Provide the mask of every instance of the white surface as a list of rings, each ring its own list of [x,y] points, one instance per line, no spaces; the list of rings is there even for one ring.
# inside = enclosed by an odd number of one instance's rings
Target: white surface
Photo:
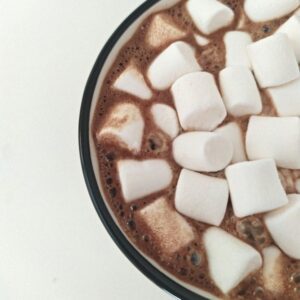
[[[77,138],[78,115],[82,94],[88,75],[101,48],[109,36],[120,22],[142,1],[138,0],[62,0],[0,0],[0,195],[0,298],[4,300],[99,300],[139,299],[143,294],[143,300],[161,299],[173,299],[149,281],[124,257],[107,234],[92,205],[84,183],[80,165]]]

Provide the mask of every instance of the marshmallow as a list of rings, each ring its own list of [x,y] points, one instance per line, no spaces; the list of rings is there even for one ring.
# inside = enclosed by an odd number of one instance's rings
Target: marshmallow
[[[225,168],[231,161],[233,154],[233,147],[230,141],[218,134],[213,132],[190,132],[179,135],[173,142],[173,155],[176,162],[181,166],[190,170],[208,172],[215,172]]]
[[[155,89],[162,90],[169,88],[177,79],[185,74],[201,70],[201,68],[196,59],[195,54],[195,49],[185,42],[180,41],[172,44],[155,58],[151,64],[148,69],[148,77],[152,85]]]
[[[219,79],[221,91],[226,108],[228,112],[232,115],[236,117],[240,117],[246,115],[255,114],[259,114],[262,110],[262,105],[261,96],[252,73],[248,67],[236,66],[234,67],[228,67],[222,70],[219,74]]]
[[[225,174],[228,181],[232,204],[235,215],[240,218],[259,213],[261,213],[276,209],[288,203],[288,200],[280,181],[274,160],[266,159],[265,160],[237,163],[226,168]]]
[[[290,169],[300,169],[300,119],[297,117],[274,117],[252,116],[250,119],[246,135],[246,149],[249,159],[252,160],[267,158],[273,158],[276,162],[277,166]]]
[[[262,39],[247,46],[248,54],[257,80],[260,86],[264,88],[276,86],[284,84],[294,80],[298,78],[300,73],[295,54],[287,36],[282,33],[277,33],[269,37]]]
[[[152,159],[140,161],[128,159],[118,161],[117,165],[119,177],[121,185],[124,198],[126,202],[130,202],[167,188],[171,182],[173,177],[172,170],[169,164],[165,160],[159,159]]]
[[[293,81],[284,85],[268,89],[267,91],[269,94],[277,112],[279,116],[300,116],[300,78]],[[299,32],[300,34],[300,29]]]
[[[151,238],[156,240],[159,246],[162,250],[165,255],[170,255],[179,250],[191,242],[195,239],[195,235],[193,229],[189,224],[182,216],[172,209],[165,198],[161,197],[137,212],[138,216],[145,222],[148,227]]]
[[[280,293],[283,291],[284,287],[283,280],[282,255],[281,251],[276,247],[275,246],[271,246],[264,249],[263,250],[263,259],[264,263],[263,268],[263,275],[264,287],[268,290],[273,293]]]
[[[236,123],[234,121],[216,129],[215,132],[221,135],[232,143],[233,147],[233,157],[231,162],[234,163],[245,161],[247,160],[247,158],[245,152],[244,143],[244,139],[240,126]]]
[[[205,34],[210,34],[224,27],[228,26],[232,22],[234,18],[234,14],[232,10],[227,6],[218,1],[214,0],[189,0],[186,5],[188,11],[194,23],[199,30]]]
[[[148,29],[146,37],[146,41],[150,47],[157,48],[161,47],[171,42],[182,38],[186,36],[186,33],[177,27],[167,15],[161,14],[156,14],[153,18]]]
[[[152,92],[147,85],[142,74],[133,66],[130,66],[126,68],[116,80],[113,85],[114,88],[130,94],[135,96],[144,100],[149,100],[152,96]]]
[[[234,288],[249,275],[259,269],[262,265],[262,260],[261,256],[257,250],[221,229],[214,227],[210,227],[204,234],[203,238],[207,256],[210,275],[212,279],[221,291],[226,294]]]
[[[120,146],[124,147],[136,152],[140,151],[142,142],[144,127],[144,121],[139,108],[135,105],[131,103],[121,103],[123,104],[118,104],[113,108],[104,124],[103,128],[98,132],[97,136],[98,140],[108,140],[112,138],[116,139],[120,142]]]
[[[228,186],[226,180],[220,178],[212,177],[184,169],[183,169],[180,174],[176,189],[175,198],[175,206],[178,212],[186,216],[195,220],[213,225],[220,226],[225,215],[229,195]]]
[[[241,31],[230,31],[225,34],[224,39],[225,46],[226,50],[226,66],[244,66],[250,68],[251,66],[248,56],[247,51],[247,45],[251,44],[252,43],[252,39],[249,33],[248,33]]]
[[[299,6],[299,0],[245,0],[244,7],[245,12],[251,21],[255,22],[263,22],[279,18],[289,14]]]
[[[205,46],[209,44],[210,42],[210,40],[200,35],[196,34],[194,34],[194,37],[196,41],[199,46]]]
[[[299,35],[300,29],[300,16],[295,15],[295,16],[290,17],[281,27],[280,26],[277,32],[279,32],[283,33],[287,35],[291,43],[295,53],[298,62],[300,62],[300,33]]]
[[[179,125],[177,115],[175,110],[169,106],[164,104],[154,104],[151,108],[151,113],[155,123],[159,128],[173,139],[174,138],[178,135],[179,131]]]
[[[188,74],[178,79],[173,85],[171,89],[173,95],[175,106],[177,110],[181,126],[186,130],[196,130],[209,131],[214,129],[223,121],[226,116],[226,110],[213,76],[209,73],[205,72],[196,72],[194,73]]]
[[[300,195],[298,194],[288,195],[289,200],[289,204],[280,209],[270,213],[265,216],[265,222],[268,229],[272,237],[277,245],[289,256],[295,259],[300,259]]]

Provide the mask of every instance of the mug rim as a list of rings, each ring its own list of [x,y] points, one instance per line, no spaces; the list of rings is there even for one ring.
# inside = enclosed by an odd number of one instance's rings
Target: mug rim
[[[183,300],[204,300],[208,299],[195,293],[184,287],[163,273],[154,266],[140,253],[134,247],[120,229],[109,212],[98,186],[92,163],[90,147],[89,130],[91,106],[94,93],[99,76],[106,61],[110,53],[118,41],[125,32],[140,16],[154,5],[162,0],[146,0],[131,13],[119,26],[112,34],[100,52],[89,75],[84,91],[81,104],[79,116],[78,136],[79,140],[79,148],[82,170],[87,188],[91,199],[100,219],[113,241],[132,264],[149,279],[162,289],[174,296]]]

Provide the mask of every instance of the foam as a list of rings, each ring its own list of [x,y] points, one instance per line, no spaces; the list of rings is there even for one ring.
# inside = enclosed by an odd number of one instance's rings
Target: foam
[[[199,46],[205,46],[209,44],[210,42],[211,41],[207,38],[198,34],[194,34],[194,36],[195,40]]]
[[[233,153],[233,147],[230,141],[229,141],[220,134],[213,132],[189,132],[179,135],[173,142],[173,156],[176,162],[181,166],[187,169],[203,172],[215,172],[224,169],[229,164],[232,159]]]
[[[144,121],[139,108],[134,104],[125,102],[125,103],[116,104],[111,110],[108,116],[106,121],[101,129],[97,132],[97,139],[101,141],[105,141],[116,140],[121,147],[126,148],[134,152],[138,152],[141,150],[142,140],[144,128]]]
[[[179,250],[190,243],[195,239],[195,235],[193,229],[189,224],[182,216],[172,209],[165,198],[161,197],[145,207],[138,212],[138,214],[147,225],[149,228],[149,235],[154,237],[164,254],[170,255]]]
[[[195,56],[195,49],[187,43],[180,41],[173,43],[156,57],[149,67],[147,75],[153,87],[158,90],[164,90],[168,88],[180,77],[188,73],[194,72],[198,71],[202,69],[198,63]]]
[[[198,29],[205,34],[210,34],[224,27],[228,26],[232,22],[234,18],[234,14],[232,10],[227,6],[218,1],[214,0],[200,0],[202,1],[194,0],[189,0],[186,5],[186,7],[190,15]]]
[[[225,172],[229,187],[234,213],[237,217],[241,218],[255,214],[266,212],[270,211],[288,204],[288,200],[279,178],[279,177],[274,160],[268,159],[237,163],[226,168]]]
[[[220,134],[231,142],[233,146],[233,157],[231,162],[234,163],[245,161],[247,160],[246,153],[245,154],[244,140],[240,126],[235,122],[231,122],[221,127],[219,127],[214,131]]]
[[[159,48],[176,40],[182,39],[182,38],[186,36],[186,32],[182,30],[175,24],[172,21],[167,15],[161,14],[156,14],[153,18],[150,24],[146,37],[146,43],[151,47],[155,48]]]
[[[284,16],[289,14],[299,6],[299,0],[245,0],[244,7],[245,12],[250,19],[254,22],[263,22],[272,20],[277,19]]]
[[[252,39],[250,34],[246,32],[240,31],[228,31],[224,36],[224,40],[226,51],[226,66],[242,66],[250,68],[251,66],[247,52],[247,46],[252,43]]]
[[[296,79],[296,80],[281,86],[270,88],[267,91],[270,96],[274,106],[279,116],[300,116],[300,79]],[[300,28],[299,31],[300,33]]]
[[[151,99],[152,95],[152,92],[145,82],[144,76],[140,73],[138,69],[132,65],[130,65],[130,66],[126,68],[116,80],[113,85],[114,88],[130,94],[135,96],[143,100],[147,100]]]
[[[250,69],[246,67],[240,66],[236,66],[232,67],[228,67],[222,70],[219,74],[219,79],[221,91],[226,108],[228,113],[236,117],[240,117],[246,115],[257,114],[261,113],[262,109],[262,102],[260,94],[253,75]]]
[[[209,131],[214,129],[223,121],[226,116],[226,110],[214,78],[212,74],[205,72],[194,72],[180,77],[173,85],[171,89],[175,105],[179,118],[180,124],[184,130],[198,130]]]
[[[125,202],[130,202],[167,188],[170,184],[172,180],[173,176],[172,170],[170,166],[167,161],[160,159],[150,159],[139,161],[131,159],[126,159],[124,160],[119,160],[117,164],[119,178],[120,180],[123,195]]]
[[[151,108],[151,113],[153,118],[156,125],[171,138],[174,139],[178,134],[180,129],[178,120],[177,115],[175,110],[169,106],[164,104],[153,104]]]
[[[288,195],[289,200],[289,204],[275,211],[270,213],[265,216],[265,222],[268,229],[272,237],[277,245],[289,256],[295,259],[300,259],[300,200],[300,195],[298,194]]]
[[[222,292],[226,294],[234,288],[244,279],[252,273],[258,270],[262,265],[262,259],[260,254],[252,247],[238,239],[221,229],[214,227],[210,227],[204,234],[203,240],[207,255],[209,266],[209,271],[212,279]]]

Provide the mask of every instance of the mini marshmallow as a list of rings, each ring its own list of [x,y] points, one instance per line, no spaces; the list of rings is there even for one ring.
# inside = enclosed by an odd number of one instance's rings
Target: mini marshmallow
[[[283,270],[282,265],[283,267],[282,255],[281,251],[276,247],[275,246],[271,246],[264,249],[263,250],[263,259],[264,263],[263,268],[263,273],[264,287],[268,290],[273,293],[280,293],[282,292],[284,288],[283,279]]]
[[[116,80],[113,85],[114,88],[130,94],[135,96],[144,100],[149,100],[152,96],[152,92],[145,82],[144,77],[134,66],[130,66],[126,68]]]
[[[258,270],[262,265],[262,260],[261,256],[257,250],[223,230],[215,227],[210,227],[204,234],[203,239],[208,261],[210,275],[212,279],[221,291],[225,294],[229,292],[248,276]]]
[[[273,158],[276,162],[277,166],[290,169],[300,169],[300,119],[297,117],[274,117],[252,116],[249,121],[246,136],[246,151],[250,160],[255,160],[265,158]]]
[[[287,35],[281,33],[277,33],[269,37],[262,39],[247,46],[248,53],[255,76],[259,84],[263,88],[272,87],[284,84],[297,79],[300,75],[296,57]]]
[[[232,10],[227,6],[218,1],[214,0],[189,0],[186,5],[186,7],[194,23],[199,30],[203,33],[208,35],[218,30],[231,24],[234,18],[234,14]]]
[[[247,160],[246,154],[245,153],[244,140],[240,126],[235,122],[231,122],[217,129],[214,131],[221,135],[232,143],[233,147],[233,157],[231,162],[234,163],[245,161]]]
[[[225,168],[229,164],[232,159],[233,153],[233,147],[231,142],[218,133],[212,132],[189,132],[179,135],[173,142],[173,155],[176,162],[183,167],[194,171],[215,172]]]
[[[168,187],[172,180],[173,176],[171,168],[167,161],[160,159],[151,159],[140,161],[127,159],[118,161],[117,165],[119,177],[121,185],[124,198],[126,202],[130,202],[146,196],[164,189]]]
[[[148,69],[148,77],[152,85],[155,89],[162,90],[169,88],[177,79],[185,74],[201,70],[201,68],[196,59],[195,54],[195,49],[185,42],[180,41],[173,43],[161,53],[157,56],[151,64]]]
[[[219,79],[221,91],[226,108],[228,112],[232,115],[236,117],[240,117],[245,115],[256,114],[261,113],[262,109],[262,103],[261,96],[252,73],[248,67],[236,66],[234,67],[228,67],[222,70],[219,74]]]
[[[175,110],[169,106],[164,104],[153,104],[151,108],[151,113],[155,123],[159,128],[173,139],[174,138],[178,135],[179,131],[179,125],[177,115]]]
[[[252,43],[252,39],[249,33],[241,31],[230,31],[225,34],[224,39],[225,46],[226,50],[226,66],[242,66],[250,68],[251,66],[247,52],[247,46]]]
[[[163,14],[156,14],[153,18],[148,29],[146,37],[146,41],[148,45],[154,48],[158,48],[163,46],[173,41],[181,39],[186,36],[186,33],[176,26],[168,16]]]
[[[229,196],[229,192],[227,183],[225,179],[207,176],[189,170],[183,169],[180,174],[176,189],[175,198],[175,206],[178,212],[188,217],[198,221],[218,226],[221,224],[225,214]]]
[[[267,91],[270,96],[274,106],[279,116],[300,116],[300,79],[296,79],[296,80],[281,86],[270,88]],[[300,29],[299,32],[300,34]]]
[[[283,33],[287,35],[291,43],[296,56],[298,62],[300,62],[300,33],[299,35],[300,29],[300,16],[295,15],[295,16],[290,17],[281,27],[280,26],[277,32],[279,32]]]
[[[244,7],[245,12],[251,21],[256,22],[263,22],[273,20],[284,16],[289,14],[299,6],[299,0],[245,0]]]
[[[289,200],[289,204],[280,209],[270,213],[265,216],[265,222],[268,229],[272,237],[277,245],[289,256],[295,259],[300,259],[300,195],[298,194],[288,195]]]
[[[180,123],[184,130],[191,130],[210,131],[216,128],[226,117],[226,110],[223,102],[212,74],[205,72],[197,72],[188,74],[178,79],[173,85],[171,89],[179,118]]]
[[[116,139],[120,142],[120,146],[136,152],[140,151],[142,142],[144,127],[144,121],[139,108],[135,105],[131,103],[122,103],[115,106],[110,113],[103,127],[97,135],[98,140],[110,140],[111,138]]]
[[[150,237],[157,241],[159,246],[162,250],[165,255],[170,255],[187,245],[195,239],[195,235],[193,229],[185,219],[173,209],[172,209],[165,198],[162,197],[138,211],[137,214],[146,224],[149,228]]]
[[[198,34],[194,34],[194,37],[196,41],[199,46],[205,46],[209,44],[210,42],[210,40]]]
[[[228,183],[234,212],[237,217],[241,218],[255,214],[271,211],[288,203],[288,199],[282,186],[279,177],[274,160],[269,159],[255,161],[238,163],[227,167],[225,172]]]

